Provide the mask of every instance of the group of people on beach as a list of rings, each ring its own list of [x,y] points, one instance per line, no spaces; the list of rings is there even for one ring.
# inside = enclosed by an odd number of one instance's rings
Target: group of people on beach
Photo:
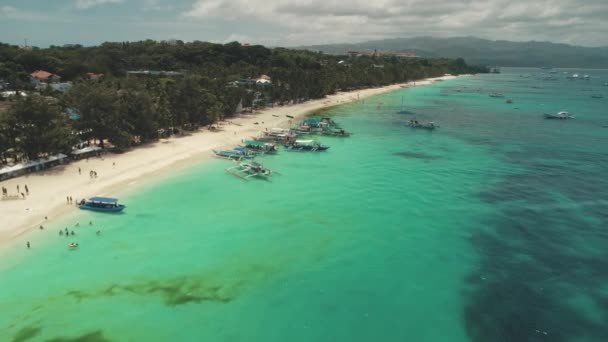
[[[20,185],[16,185],[17,192],[17,196],[19,196],[19,195],[24,199],[27,197],[25,196],[29,196],[29,189],[27,185],[28,184],[24,185],[24,191],[26,192],[21,192],[21,190]],[[3,186],[2,189],[2,197],[9,197],[8,189],[7,188]]]

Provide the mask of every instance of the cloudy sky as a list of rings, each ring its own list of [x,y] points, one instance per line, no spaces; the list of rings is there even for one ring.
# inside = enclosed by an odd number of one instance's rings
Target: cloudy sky
[[[560,42],[589,46],[608,46],[608,0],[348,0],[100,0],[0,0],[0,41],[22,45],[26,38],[31,45],[46,46],[53,44],[77,43],[88,45],[109,41],[139,40],[148,38],[157,40],[172,39],[224,42],[237,40],[243,42],[288,46],[323,43],[356,42],[374,39],[429,35],[442,37],[457,36],[475,36],[484,38],[522,41],[533,40]]]

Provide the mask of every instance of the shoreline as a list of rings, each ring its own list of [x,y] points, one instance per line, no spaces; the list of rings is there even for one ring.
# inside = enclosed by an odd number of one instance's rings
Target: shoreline
[[[47,222],[56,220],[65,216],[76,209],[74,204],[68,205],[65,196],[71,196],[75,201],[97,195],[112,196],[117,193],[123,193],[154,182],[165,176],[169,176],[173,172],[183,170],[192,165],[212,158],[211,150],[238,145],[242,141],[258,135],[267,128],[280,127],[285,128],[294,122],[300,121],[310,113],[339,105],[355,102],[364,98],[401,89],[406,84],[396,84],[377,88],[372,88],[334,94],[327,97],[298,104],[264,109],[254,114],[238,117],[219,123],[220,132],[212,132],[204,128],[184,136],[172,137],[139,147],[121,154],[105,154],[101,156],[72,162],[39,172],[27,174],[1,182],[11,195],[19,184],[22,189],[27,184],[31,193],[23,200],[0,200],[0,216],[6,219],[0,230],[0,249],[7,247],[11,242]],[[431,84],[438,80],[452,79],[459,76],[444,76],[415,81],[415,86],[419,86]],[[92,169],[99,174],[98,178],[92,179],[87,175]],[[294,119],[285,116],[290,114]]]

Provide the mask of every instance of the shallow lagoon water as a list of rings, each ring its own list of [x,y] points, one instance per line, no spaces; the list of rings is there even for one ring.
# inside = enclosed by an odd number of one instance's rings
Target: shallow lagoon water
[[[588,81],[542,81],[539,69],[510,69],[499,75],[480,75],[389,93],[331,109],[326,113],[355,135],[349,138],[320,138],[332,148],[325,153],[288,153],[260,158],[261,163],[281,172],[270,181],[241,181],[222,171],[232,164],[219,159],[186,169],[139,192],[121,195],[128,208],[123,215],[75,213],[23,238],[33,243],[33,249],[24,251],[23,243],[5,252],[0,274],[0,340],[33,341],[202,341],[605,341],[608,310],[608,265],[606,259],[608,185],[603,173],[608,169],[606,99],[591,99],[586,88],[604,91],[601,78]],[[435,121],[442,127],[434,132],[409,129],[405,124],[412,118]],[[542,119],[542,113],[569,110],[577,119],[555,122]],[[76,237],[60,237],[57,232],[65,226],[74,227]],[[487,96],[493,91],[504,93],[513,103]],[[75,239],[80,245],[79,250],[68,250],[65,245]],[[608,77],[605,71],[586,71],[598,77]],[[399,114],[402,98],[406,110],[415,114]]]

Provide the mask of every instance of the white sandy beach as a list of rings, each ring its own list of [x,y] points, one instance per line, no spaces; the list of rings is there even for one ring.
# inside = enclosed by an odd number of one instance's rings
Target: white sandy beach
[[[60,166],[41,172],[26,175],[1,182],[0,184],[8,189],[9,194],[17,194],[17,184],[23,190],[26,184],[29,189],[29,195],[23,200],[0,200],[0,216],[3,222],[0,226],[0,246],[6,245],[15,238],[45,223],[45,217],[52,220],[77,209],[76,205],[67,205],[66,196],[72,196],[74,201],[96,195],[114,196],[156,179],[161,174],[186,167],[191,164],[212,157],[211,149],[233,147],[245,140],[258,135],[266,128],[281,127],[289,127],[292,120],[294,124],[310,112],[332,106],[399,89],[402,85],[397,85],[339,93],[325,98],[295,105],[272,108],[244,117],[230,119],[231,123],[225,122],[219,126],[223,129],[218,132],[211,132],[205,129],[191,135],[166,139],[120,154],[109,154]],[[416,86],[429,84],[438,79],[450,79],[453,75],[416,82]],[[95,179],[91,179],[88,174],[93,169],[99,176]],[[295,116],[290,120],[286,115]],[[77,171],[80,167],[82,174]]]

